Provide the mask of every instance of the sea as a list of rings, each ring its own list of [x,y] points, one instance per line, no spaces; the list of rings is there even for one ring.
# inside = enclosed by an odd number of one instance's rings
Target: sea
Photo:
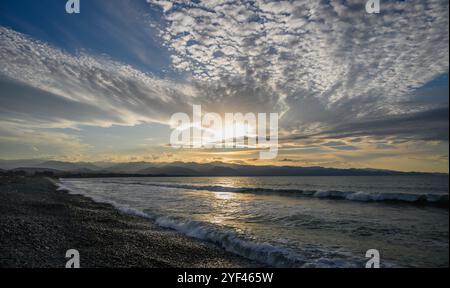
[[[374,256],[366,253],[373,248],[378,252],[380,267],[449,267],[449,175],[432,176],[362,176],[262,177],[151,177],[60,179],[60,188],[75,194],[81,194],[100,202],[112,204],[123,212],[145,217],[161,226],[198,239],[216,244],[230,252],[272,267],[339,268],[363,268]]]

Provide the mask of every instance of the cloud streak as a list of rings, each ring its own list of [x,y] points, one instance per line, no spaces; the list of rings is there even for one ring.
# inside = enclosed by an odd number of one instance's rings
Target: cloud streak
[[[3,92],[2,97],[9,98],[7,103],[13,112],[27,114],[29,118],[35,116],[41,120],[44,111],[50,107],[65,109],[68,113],[64,115],[57,110],[50,114],[55,118],[59,118],[66,120],[62,126],[66,127],[68,123],[74,126],[81,124],[90,124],[98,126],[109,126],[113,124],[124,125],[135,125],[142,122],[167,122],[172,113],[180,111],[187,111],[191,108],[187,105],[195,96],[192,86],[177,82],[159,79],[128,66],[103,57],[94,57],[86,54],[72,55],[30,38],[7,28],[0,27],[0,53],[1,73],[4,77],[4,81],[13,80],[22,84],[22,89],[10,93],[17,93],[20,97],[9,97],[10,94]],[[25,89],[35,89],[37,93],[20,93]],[[41,109],[30,109],[29,100]],[[7,90],[9,85],[4,85]],[[33,88],[23,88],[28,86]]]
[[[341,123],[334,125],[331,129],[322,131],[318,133],[305,134],[301,135],[288,135],[285,140],[317,138],[325,139],[330,138],[336,139],[349,138],[365,137],[369,136],[381,138],[394,138],[400,141],[410,140],[429,141],[448,141],[449,137],[448,128],[449,130],[449,111],[448,107],[443,107],[430,110],[407,114],[386,116],[384,119],[368,119],[357,121],[350,123]]]

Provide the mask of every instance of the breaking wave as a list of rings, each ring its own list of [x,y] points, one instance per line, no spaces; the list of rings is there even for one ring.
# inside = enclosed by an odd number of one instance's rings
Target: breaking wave
[[[262,263],[275,267],[282,268],[292,267],[315,268],[339,268],[358,267],[357,260],[353,260],[335,259],[327,257],[320,257],[316,259],[306,259],[297,253],[284,248],[278,247],[268,243],[262,243],[246,239],[235,232],[205,222],[190,220],[178,219],[174,217],[162,216],[153,215],[118,203],[113,201],[91,196],[84,193],[83,189],[73,188],[69,184],[60,183],[56,183],[58,191],[67,191],[69,194],[84,195],[96,202],[110,204],[123,213],[146,218],[152,220],[161,227],[171,229],[190,237],[216,244],[231,253]]]
[[[349,261],[341,259],[335,259],[323,257],[316,259],[309,259],[306,261],[304,257],[287,249],[281,248],[268,243],[263,243],[252,241],[245,239],[234,232],[225,230],[204,222],[198,221],[192,221],[180,220],[170,217],[160,217],[156,219],[156,223],[162,227],[173,229],[188,236],[213,243],[221,247],[227,251],[244,257],[253,260],[270,265],[270,266],[283,268],[292,267],[331,268],[357,267],[356,261]]]
[[[404,203],[409,204],[437,206],[444,208],[449,208],[449,195],[437,194],[391,193],[362,192],[333,190],[327,191],[292,189],[250,188],[252,187],[232,187],[216,185],[199,185],[177,184],[159,183],[137,182],[129,182],[128,184],[172,188],[209,191],[216,192],[249,193],[278,195],[296,197],[311,197],[323,199],[337,199],[353,201],[366,202]],[[117,182],[117,184],[126,184],[122,182]]]

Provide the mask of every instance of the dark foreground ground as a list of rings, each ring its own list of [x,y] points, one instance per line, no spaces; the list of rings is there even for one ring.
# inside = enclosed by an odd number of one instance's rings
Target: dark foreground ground
[[[160,228],[146,219],[121,213],[108,204],[99,204],[83,196],[71,195],[61,191],[56,191],[56,186],[48,178],[38,177],[0,176],[0,267],[64,267],[67,260],[65,256],[67,249],[77,249],[80,253],[80,267],[255,267],[260,265],[228,253],[216,246],[183,236],[173,231]]]

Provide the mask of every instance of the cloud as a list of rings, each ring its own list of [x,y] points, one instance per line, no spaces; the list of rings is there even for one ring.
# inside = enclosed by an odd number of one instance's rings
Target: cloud
[[[388,138],[395,139],[399,144],[404,140],[441,141],[448,141],[449,137],[449,111],[448,106],[431,110],[417,112],[397,115],[388,115],[381,119],[367,119],[345,123],[337,123],[328,130],[324,130],[316,133],[296,135],[292,134],[285,138],[290,140],[297,139],[319,138],[326,139],[330,138],[335,139],[353,138],[371,136],[369,137]],[[331,142],[335,144],[340,142]]]
[[[87,104],[57,95],[50,92],[29,86],[21,82],[0,78],[0,86],[3,90],[0,94],[0,100],[2,104],[0,108],[1,114],[0,119],[2,119],[25,124],[29,127],[43,127],[53,128],[72,127],[75,125],[89,125],[106,126],[112,123],[122,123],[123,119],[118,115],[94,105]]]
[[[408,95],[412,91],[448,70],[448,26],[449,22],[448,1],[441,0],[415,1],[391,1],[383,3],[382,14],[370,15],[365,12],[365,1],[170,1],[148,1],[163,7],[167,24],[161,35],[165,43],[173,52],[172,63],[179,70],[191,72],[195,78],[204,81],[221,81],[225,78],[250,78],[275,88],[280,98],[305,93],[319,99],[329,108],[353,98],[364,97],[375,97],[386,105]]]
[[[448,88],[433,88],[425,91],[418,89],[440,75],[448,73],[449,59],[448,1],[437,0],[391,1],[382,3],[382,14],[370,15],[365,12],[365,1],[171,1],[170,7],[158,1],[147,1],[155,5],[163,5],[167,25],[161,32],[165,44],[173,53],[172,60],[175,67],[190,74],[205,86],[219,83],[223,88],[221,93],[211,93],[224,102],[227,89],[232,86],[244,103],[254,103],[255,108],[263,108],[284,113],[280,123],[281,133],[307,136],[316,134],[340,137],[344,131],[349,135],[363,135],[377,137],[392,137],[396,132],[400,138],[408,137],[413,139],[448,140],[448,133],[444,131],[448,125],[448,119],[416,118],[422,115],[431,115],[447,103],[437,100],[448,99]],[[245,91],[249,87],[259,87],[254,93]],[[259,105],[264,101],[270,105]]]
[[[130,66],[102,56],[83,53],[73,55],[5,27],[0,27],[0,81],[3,88],[0,97],[5,101],[3,118],[22,118],[45,127],[76,127],[82,125],[90,125],[106,127],[116,124],[132,126],[141,123],[156,122],[166,124],[173,113],[185,112],[191,115],[193,103],[203,105],[205,112],[260,112],[286,109],[280,104],[277,91],[251,79],[227,79],[225,75],[220,82],[206,83],[188,78],[175,80],[163,79],[136,69]]]
[[[5,27],[0,27],[0,99],[2,104],[0,108],[0,121],[2,128],[0,135],[1,157],[27,157],[38,155],[49,157],[54,155],[75,157],[81,153],[92,151],[91,147],[82,143],[85,139],[73,136],[65,132],[49,132],[48,129],[61,128],[81,129],[85,126],[108,127],[114,125],[135,126],[141,123],[168,123],[172,114],[178,112],[191,113],[191,105],[197,94],[194,86],[183,82],[160,79],[150,74],[141,72],[132,67],[105,57],[81,53],[73,55]],[[122,135],[121,141],[127,141],[126,136]],[[7,136],[14,132],[14,137]]]
[[[281,130],[306,132],[330,129],[330,124],[350,122],[362,118],[382,117],[387,114],[400,114],[425,108],[423,104],[411,101],[417,88],[448,70],[448,1],[385,2],[381,14],[368,16],[361,1],[276,1],[147,1],[153,5],[160,6],[166,23],[161,31],[161,38],[171,54],[173,67],[193,75],[183,80],[164,80],[104,57],[83,54],[72,55],[9,29],[0,27],[2,75],[74,103],[102,110],[85,118],[94,125],[133,125],[143,122],[166,122],[171,114],[177,112],[191,112],[190,104],[203,104],[206,111],[261,112],[282,112]],[[64,123],[72,122],[77,126],[77,118]]]
[[[25,139],[25,135],[36,138],[40,128],[79,128],[85,125],[108,127],[112,125],[132,126],[150,122],[167,123],[172,114],[178,112],[192,113],[192,104],[201,104],[204,112],[280,112],[280,138],[282,145],[297,149],[307,146],[312,158],[319,153],[326,153],[328,163],[341,160],[329,156],[331,149],[337,153],[364,153],[369,141],[379,140],[374,145],[385,150],[412,141],[448,141],[448,84],[425,89],[427,83],[443,74],[448,76],[449,58],[449,23],[448,0],[383,1],[381,14],[370,15],[365,12],[364,1],[355,0],[317,1],[215,1],[148,1],[153,8],[158,7],[165,23],[140,23],[160,28],[160,40],[171,56],[172,66],[181,73],[164,79],[108,57],[81,52],[73,54],[5,27],[0,27],[0,121],[9,127],[1,136],[17,129],[31,151],[42,152],[42,146]],[[136,55],[146,55],[145,39],[153,28],[142,34],[136,32],[134,40],[123,44]],[[126,17],[106,29],[118,32],[117,39],[134,27],[141,30],[136,21],[127,22]],[[60,143],[80,143],[78,138],[65,138],[59,134]],[[308,145],[321,146],[318,152]],[[3,137],[1,143],[13,143]],[[440,148],[439,155],[449,153]]]
[[[0,99],[2,103],[0,110],[0,120],[13,126],[12,130],[16,130],[22,133],[22,145],[29,148],[37,134],[21,132],[48,128],[69,128],[80,129],[85,126],[109,127],[113,125],[130,126],[154,122],[167,124],[172,114],[180,112],[192,113],[192,104],[202,104],[205,112],[209,111],[228,112],[261,112],[277,107],[278,99],[275,94],[260,85],[242,85],[239,81],[219,83],[202,83],[191,81],[161,79],[119,62],[101,56],[82,53],[74,55],[5,27],[0,27]],[[12,148],[10,140],[7,144],[3,138],[1,144]],[[252,83],[250,79],[246,84]]]
[[[187,103],[192,102],[195,95],[193,86],[178,82],[159,79],[129,66],[103,57],[96,57],[81,53],[77,55],[72,55],[7,28],[0,27],[0,76],[3,75],[1,96],[6,102],[6,109],[11,113],[22,114],[28,119],[49,120],[46,127],[55,127],[59,123],[63,123],[62,128],[68,125],[89,124],[98,126],[123,125],[135,125],[142,122],[158,122],[167,123],[171,113],[189,111],[190,107]],[[52,122],[56,117],[66,120],[59,122]]]
[[[0,156],[4,159],[15,159],[20,158],[24,159],[31,158],[44,158],[48,159],[56,157],[68,160],[75,159],[79,159],[81,154],[82,154],[90,147],[87,145],[82,143],[78,137],[73,136],[62,133],[31,129],[14,123],[0,121]]]

